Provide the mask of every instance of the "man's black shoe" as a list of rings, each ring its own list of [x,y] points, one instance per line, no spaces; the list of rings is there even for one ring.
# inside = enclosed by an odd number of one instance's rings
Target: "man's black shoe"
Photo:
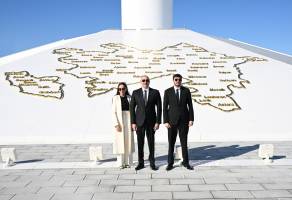
[[[135,169],[136,171],[144,168],[144,165],[142,164],[138,164]]]
[[[189,170],[194,170],[193,166],[192,166],[188,164],[182,164],[182,166]]]
[[[169,171],[173,169],[174,168],[173,165],[167,165],[166,170]]]
[[[150,164],[150,168],[155,171],[159,169],[154,165],[156,164]]]

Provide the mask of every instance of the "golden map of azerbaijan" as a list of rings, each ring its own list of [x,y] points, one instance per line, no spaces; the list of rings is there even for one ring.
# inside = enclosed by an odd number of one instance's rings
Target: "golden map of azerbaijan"
[[[183,75],[184,79],[183,85],[190,88],[193,100],[197,103],[203,105],[208,105],[226,112],[233,111],[241,109],[236,100],[231,97],[235,89],[244,88],[249,81],[242,78],[242,74],[240,66],[248,62],[265,61],[264,59],[249,56],[237,57],[208,51],[201,47],[186,43],[181,43],[156,50],[145,50],[139,49],[118,43],[108,43],[99,45],[98,50],[90,50],[75,48],[64,48],[56,49],[52,52],[58,56],[58,61],[63,64],[56,70],[65,74],[71,75],[77,78],[85,81],[85,88],[89,97],[93,97],[97,95],[101,95],[115,89],[119,82],[125,82],[129,85],[138,83],[142,75],[148,75],[150,79],[154,79],[179,73]],[[152,87],[160,89],[158,85]],[[52,81],[52,85],[57,83]],[[61,85],[58,89],[62,90]],[[14,82],[8,77],[11,82]]]

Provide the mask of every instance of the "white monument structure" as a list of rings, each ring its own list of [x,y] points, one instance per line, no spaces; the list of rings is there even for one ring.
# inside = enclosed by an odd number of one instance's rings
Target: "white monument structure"
[[[113,136],[111,114],[111,100],[116,91],[117,84],[122,81],[126,81],[131,91],[140,87],[139,80],[142,75],[147,74],[151,80],[150,86],[159,89],[163,98],[164,90],[172,85],[172,74],[177,73],[183,74],[184,79],[183,84],[191,89],[194,104],[195,122],[189,133],[189,141],[237,141],[292,140],[292,126],[290,116],[292,112],[292,95],[291,91],[292,81],[292,57],[287,55],[233,40],[212,37],[189,30],[172,28],[172,0],[122,0],[122,30],[106,30],[92,34],[57,42],[0,58],[0,144],[89,143],[113,142]],[[156,134],[156,142],[167,142],[167,130],[162,124]]]
[[[122,29],[172,29],[172,0],[121,0],[122,22]]]

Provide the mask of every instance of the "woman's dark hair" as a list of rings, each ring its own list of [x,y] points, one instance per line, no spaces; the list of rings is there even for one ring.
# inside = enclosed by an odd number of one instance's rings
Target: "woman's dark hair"
[[[126,83],[124,82],[120,82],[117,87],[117,90],[116,95],[119,95],[119,86],[122,85],[126,88],[126,93],[124,94],[129,95],[130,95],[128,91],[128,88]]]

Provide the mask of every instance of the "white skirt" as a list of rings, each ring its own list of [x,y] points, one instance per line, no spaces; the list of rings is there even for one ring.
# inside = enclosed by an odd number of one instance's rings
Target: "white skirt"
[[[121,132],[115,132],[116,136],[115,140],[115,144],[114,153],[117,154],[126,154],[128,155],[134,152],[135,146],[134,141],[134,137],[131,126],[130,113],[130,111],[122,111],[122,122],[121,126],[122,130]]]
[[[124,154],[129,155],[131,153],[130,148],[130,138],[132,133],[130,119],[130,112],[128,111],[122,111],[123,125],[122,130],[123,128],[124,140]]]

